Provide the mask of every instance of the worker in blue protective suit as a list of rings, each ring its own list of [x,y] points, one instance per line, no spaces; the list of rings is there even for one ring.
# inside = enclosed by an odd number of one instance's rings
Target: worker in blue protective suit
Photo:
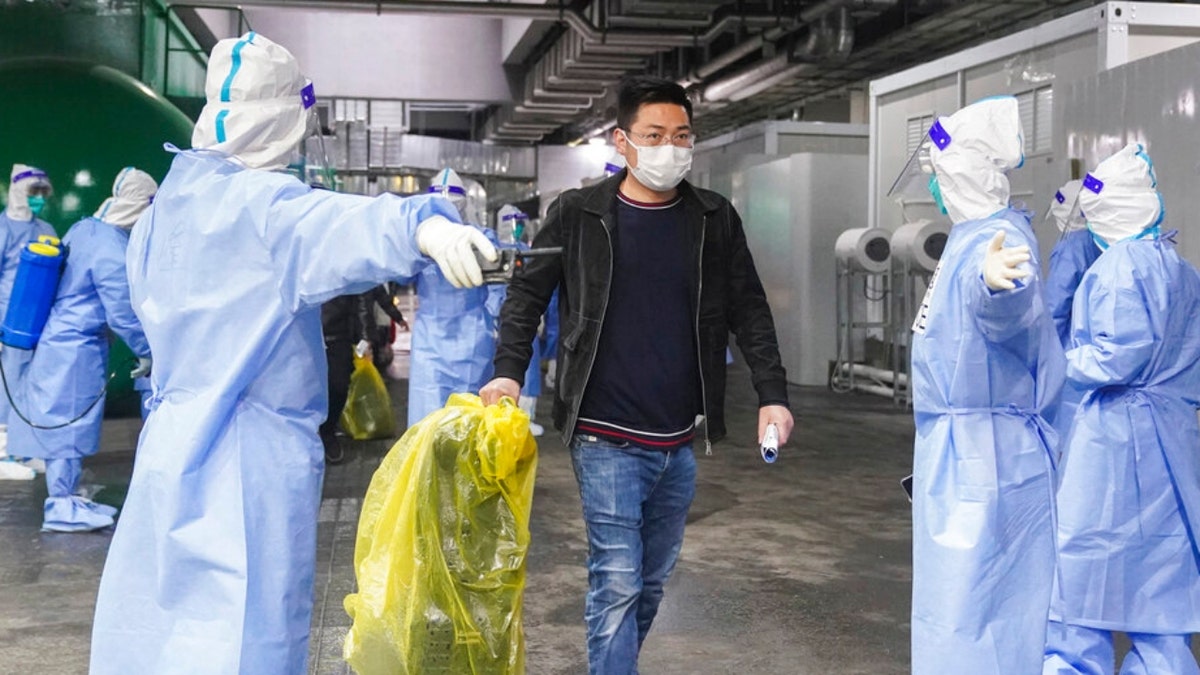
[[[1200,631],[1200,437],[1196,414],[1200,395],[1200,273],[1178,254],[1170,237],[1160,232],[1164,211],[1151,161],[1139,144],[1132,144],[1098,165],[1086,178],[1079,198],[1090,235],[1104,252],[1085,274],[1076,294],[1067,369],[1068,378],[1086,391],[1064,450],[1058,494],[1058,585],[1052,606],[1044,673],[1101,675],[1114,672],[1113,630],[1127,633],[1132,645],[1119,671],[1123,675],[1197,675],[1200,671],[1190,648],[1190,634]]]
[[[1046,276],[1046,298],[1059,338],[1065,349],[1069,341],[1072,309],[1075,292],[1084,273],[1099,256],[1100,252],[1078,214],[1077,201],[1082,181],[1074,180],[1067,183],[1057,191],[1049,209],[1047,220],[1053,219],[1060,233],[1060,237],[1050,254],[1049,269]]]
[[[117,175],[112,195],[94,215],[75,224],[62,239],[68,253],[53,305],[24,376],[19,381],[7,380],[16,406],[10,415],[9,443],[15,454],[45,460],[48,495],[44,507],[43,530],[63,532],[89,531],[113,525],[116,509],[77,495],[84,457],[94,454],[99,447],[107,379],[110,330],[123,340],[140,360],[130,376],[136,378],[150,372],[150,349],[130,303],[125,256],[131,227],[150,204],[157,189],[155,181],[145,173],[129,166]]]
[[[439,196],[370,198],[311,188],[286,170],[310,162],[295,159],[307,135],[318,130],[313,91],[288,50],[255,33],[217,43],[208,62],[205,104],[193,133],[193,149],[177,153],[152,205],[132,230],[127,259],[132,303],[154,356],[151,410],[141,433],[131,483],[100,582],[91,646],[91,674],[174,673],[289,675],[306,672],[324,456],[317,429],[327,413],[325,356],[319,306],[332,297],[365,291],[391,278],[414,275],[436,262],[452,283],[465,286],[483,283],[475,251],[495,260],[495,250],[484,236],[457,223],[454,207]]]
[[[1046,301],[1051,313],[1058,337],[1064,349],[1068,348],[1072,310],[1076,290],[1085,272],[1101,253],[1079,214],[1078,197],[1082,181],[1072,180],[1057,191],[1048,211],[1047,220],[1053,219],[1060,233],[1060,238],[1052,250],[1045,282]],[[1055,424],[1061,442],[1068,434],[1078,405],[1085,392],[1068,379],[1064,385]]]
[[[410,355],[408,422],[410,426],[444,406],[449,394],[475,392],[490,378],[495,340],[495,316],[488,307],[490,294],[494,305],[494,292],[485,287],[465,289],[456,287],[447,281],[444,274],[436,267],[426,267],[413,279],[404,279],[405,283],[414,283],[418,299]],[[428,192],[446,197],[461,212],[466,208],[466,192],[461,179],[454,170],[447,168],[436,174]]]
[[[53,190],[46,173],[40,169],[22,164],[13,165],[6,206],[0,217],[0,324],[2,324],[14,284],[21,252],[25,245],[41,236],[55,236],[53,227],[39,218]],[[0,395],[0,479],[32,480],[36,474],[28,461],[17,452],[10,456],[7,450],[7,427],[10,407],[9,396]],[[32,354],[27,350],[12,348],[0,352],[6,375],[14,382],[20,379]]]
[[[1020,675],[1040,669],[1054,565],[1052,516],[1053,462],[1058,449],[1051,424],[1063,378],[1063,356],[1043,294],[1036,241],[1028,216],[1009,207],[1010,190],[1007,172],[1021,165],[1023,141],[1016,98],[1000,97],[982,100],[938,121],[931,127],[929,155],[935,198],[955,223],[913,328],[913,402],[916,425],[913,496],[912,673],[917,674]]]
[[[541,363],[542,359],[542,337],[545,333],[546,317],[543,317],[543,323],[533,344],[533,353],[525,375],[518,402],[519,407],[529,415],[531,435],[538,437],[544,434],[544,427],[536,422],[537,401],[542,389]],[[507,203],[497,212],[497,237],[501,248],[510,247],[525,251],[530,248],[525,235],[528,216],[513,205]],[[493,314],[498,320],[500,307],[503,303],[507,286],[496,285],[500,291]]]
[[[552,389],[556,387],[557,364],[556,359],[558,340],[560,336],[559,309],[559,291],[556,289],[551,298],[544,317],[545,323],[545,330],[540,340],[539,352],[547,364],[547,369],[545,385]]]

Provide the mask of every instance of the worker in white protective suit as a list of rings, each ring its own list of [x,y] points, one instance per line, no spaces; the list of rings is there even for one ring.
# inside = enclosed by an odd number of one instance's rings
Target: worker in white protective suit
[[[475,252],[494,260],[495,248],[476,230],[463,227],[452,204],[437,196],[371,198],[312,189],[285,170],[298,165],[297,150],[316,127],[314,91],[288,50],[255,33],[217,43],[208,62],[205,105],[194,131],[192,151],[178,151],[152,205],[133,228],[127,258],[132,302],[154,356],[151,409],[141,435],[130,486],[100,582],[91,647],[91,675],[171,673],[290,675],[307,672],[318,512],[325,459],[317,428],[327,413],[326,366],[319,305],[336,296],[361,293],[392,278],[414,275],[435,262],[453,285],[464,287],[483,283]]]
[[[7,200],[4,211],[0,213],[0,324],[4,319],[14,284],[21,253],[27,244],[38,240],[39,236],[55,236],[53,226],[39,218],[52,192],[52,187],[47,175],[42,169],[16,163],[12,169]],[[32,480],[36,474],[35,469],[44,470],[44,464],[29,461],[18,453],[10,457],[7,448],[7,424],[11,409],[9,397],[0,392],[0,480]],[[10,348],[2,356],[7,375],[14,383],[20,380],[33,354],[28,350]]]
[[[9,421],[9,441],[14,453],[44,461],[48,494],[44,504],[43,530],[61,532],[83,532],[112,526],[117,509],[79,494],[84,459],[99,451],[109,359],[110,333],[120,337],[138,358],[138,364],[130,375],[133,379],[150,373],[150,353],[143,331],[131,307],[125,260],[131,226],[151,203],[158,186],[151,176],[133,167],[125,167],[114,180],[113,193],[93,215],[74,224],[61,241],[68,252],[55,298],[25,374],[20,379],[8,378],[7,383],[14,402]]]
[[[491,375],[491,356],[495,347],[494,311],[498,311],[494,290],[484,287],[463,289],[452,283],[436,268],[428,267],[414,278],[400,280],[414,283],[418,299],[410,356],[408,411],[407,425],[414,425],[426,416],[444,406],[450,394],[476,392]],[[435,175],[428,193],[443,196],[455,206],[465,219],[467,192],[462,180],[454,169],[446,168]],[[483,229],[475,229],[480,237],[487,237]],[[496,308],[489,310],[489,299]]]
[[[1018,675],[1038,672],[1041,664],[1054,563],[1052,516],[1053,464],[1058,447],[1052,423],[1063,378],[1063,354],[1044,300],[1035,237],[1027,215],[1010,207],[1008,172],[1021,166],[1023,141],[1016,98],[1000,97],[980,101],[936,122],[929,132],[930,191],[955,223],[913,328],[913,403],[916,426],[913,502],[912,672],[916,675]]]
[[[1043,672],[1047,675],[1102,675],[1114,673],[1114,630],[1126,633],[1132,646],[1118,670],[1123,675],[1200,675],[1190,644],[1192,633],[1200,632],[1200,434],[1196,413],[1200,398],[1200,272],[1177,253],[1171,234],[1160,232],[1165,212],[1150,159],[1140,144],[1132,144],[1101,163],[1085,178],[1079,200],[1094,247],[1105,251],[1083,276],[1075,297],[1066,375],[1084,394],[1066,443],[1059,473],[1057,538],[1059,569]]]

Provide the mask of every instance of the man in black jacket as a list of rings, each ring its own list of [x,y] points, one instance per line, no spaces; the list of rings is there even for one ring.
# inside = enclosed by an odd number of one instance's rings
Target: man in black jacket
[[[590,672],[595,675],[637,673],[637,654],[652,622],[681,547],[687,512],[694,495],[696,468],[692,450],[697,413],[706,416],[704,446],[724,435],[725,354],[731,330],[751,370],[760,405],[759,438],[774,424],[783,443],[793,425],[772,317],[736,212],[725,198],[682,181],[692,162],[691,104],[681,86],[666,80],[639,76],[621,84],[614,142],[630,168],[592,187],[566,192],[551,205],[534,247],[563,247],[562,256],[534,259],[510,286],[502,312],[494,379],[480,391],[486,405],[508,396],[517,401],[540,319],[555,289],[559,288],[560,335],[554,420],[570,450],[580,490],[589,543],[589,591],[586,603]]]

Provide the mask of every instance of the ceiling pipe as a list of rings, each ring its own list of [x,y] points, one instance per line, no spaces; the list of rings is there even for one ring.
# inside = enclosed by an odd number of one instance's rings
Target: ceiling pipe
[[[741,101],[773,87],[783,82],[796,78],[805,73],[817,69],[816,65],[812,63],[797,63],[786,69],[735,92],[728,97],[728,101],[733,102]]]
[[[532,106],[524,102],[513,106],[513,113],[530,116],[539,119],[559,120],[565,123],[574,120],[579,113],[589,109],[590,105],[585,107],[542,105]]]
[[[707,102],[724,100],[739,101],[806,72],[811,69],[803,67],[814,61],[829,59],[845,60],[854,47],[854,26],[850,10],[868,8],[877,10],[889,5],[894,5],[897,0],[828,0],[801,14],[805,16],[824,8],[819,22],[810,25],[807,38],[791,47],[785,47],[783,54],[762,61],[709,84],[703,91],[703,100]],[[837,18],[836,27],[829,19],[836,9]]]
[[[692,69],[685,77],[677,82],[682,86],[687,87],[700,82],[741,59],[763,48],[766,44],[775,42],[786,35],[789,31],[779,28],[774,28],[763,32],[743,42],[738,44],[702,65]]]
[[[789,58],[786,50],[776,56],[760,62],[711,83],[703,91],[703,101],[717,101],[725,99],[731,94],[760,80],[773,75],[783,70],[789,66]]]
[[[827,0],[800,12],[798,16],[799,24],[788,27],[778,26],[765,30],[757,35],[731,48],[704,64],[693,69],[677,83],[686,87],[700,82],[747,56],[784,37],[804,24],[811,24],[828,14],[838,9],[880,11],[896,4],[896,0]]]
[[[655,17],[654,24],[661,29],[678,29],[653,31],[633,30],[602,30],[576,9],[561,6],[471,1],[455,2],[439,2],[435,0],[206,0],[206,5],[217,7],[249,7],[262,6],[293,9],[311,9],[381,13],[405,13],[467,15],[489,18],[520,18],[564,23],[590,43],[601,43],[610,45],[651,46],[662,48],[695,46],[708,44],[733,26],[770,27],[795,24],[795,20],[773,14],[739,16],[735,10],[719,10],[711,15],[704,32],[695,33],[694,20],[675,17]]]
[[[831,41],[817,48],[824,48],[824,53],[820,54],[821,58],[827,60],[844,61],[853,51],[855,40],[853,21],[846,7],[839,10],[836,30],[825,31],[826,35],[821,41]],[[728,97],[728,101],[735,102],[744,100],[782,83],[796,78],[817,69],[817,64],[810,62],[795,63],[786,69],[735,92]]]

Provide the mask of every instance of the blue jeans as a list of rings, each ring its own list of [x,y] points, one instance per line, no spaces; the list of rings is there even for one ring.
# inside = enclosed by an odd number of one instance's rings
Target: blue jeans
[[[572,460],[581,496],[589,544],[588,568],[589,584],[585,610],[590,675],[637,675],[637,654],[649,630],[663,596],[663,588],[674,567],[682,544],[686,517],[695,492],[696,465],[691,445],[671,452],[644,449],[634,445],[619,445],[589,436],[575,436],[571,445]]]

